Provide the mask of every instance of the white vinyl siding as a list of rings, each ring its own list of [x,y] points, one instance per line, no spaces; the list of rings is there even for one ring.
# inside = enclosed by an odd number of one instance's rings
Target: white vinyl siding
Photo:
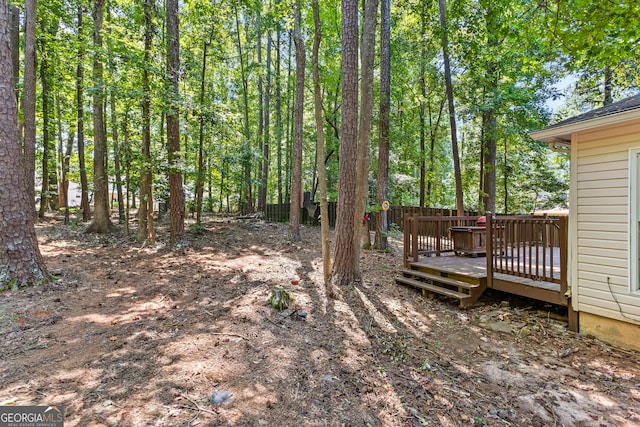
[[[630,195],[630,186],[638,186],[635,167],[630,160],[632,150],[640,147],[640,120],[631,124],[615,126],[574,134],[572,140],[572,166],[575,181],[572,190],[570,207],[572,214],[576,214],[572,232],[575,240],[573,246],[573,279],[576,283],[577,310],[620,320],[640,322],[640,295],[637,284],[638,261],[631,262],[632,247],[638,248],[634,236],[638,236],[637,223],[634,234],[630,233],[632,227],[631,214],[632,201]]]
[[[629,259],[631,284],[630,282],[631,291],[636,293],[640,292],[640,149],[633,149],[629,151],[629,171],[630,169],[629,182],[630,191],[629,193],[630,201],[629,205],[630,209],[629,214],[630,218],[629,227],[630,244]]]

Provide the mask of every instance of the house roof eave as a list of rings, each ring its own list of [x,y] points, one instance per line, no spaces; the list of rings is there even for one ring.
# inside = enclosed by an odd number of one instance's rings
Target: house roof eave
[[[583,131],[606,126],[618,124],[632,120],[640,119],[640,109],[636,109],[595,118],[588,120],[568,124],[559,126],[552,126],[542,130],[530,133],[530,137],[537,141],[570,147],[571,143],[571,135],[576,132]]]

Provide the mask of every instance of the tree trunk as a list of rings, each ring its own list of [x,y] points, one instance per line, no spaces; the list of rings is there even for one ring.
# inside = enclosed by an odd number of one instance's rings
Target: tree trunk
[[[49,117],[49,90],[47,70],[48,67],[47,62],[46,55],[40,63],[40,77],[42,88],[41,92],[42,122],[42,145],[43,149],[42,158],[42,177],[40,203],[38,217],[42,220],[49,206],[52,195],[50,192],[50,179],[49,158],[51,155],[51,141]],[[52,153],[55,155],[55,148]]]
[[[613,102],[612,89],[613,86],[612,81],[612,72],[611,67],[607,65],[604,69],[604,89],[603,106],[609,105]]]
[[[0,216],[2,223],[0,230],[0,291],[42,283],[50,280],[39,250],[34,227],[33,200],[27,190],[23,160],[19,138],[17,101],[15,96],[12,65],[8,2],[4,1],[0,3],[0,189]]]
[[[340,160],[337,214],[335,229],[335,250],[333,272],[333,283],[338,286],[346,286],[360,279],[360,272],[353,248],[354,236],[354,227],[356,190],[358,104],[358,0],[342,0],[342,120],[340,128]]]
[[[116,106],[115,95],[116,90],[112,88],[110,91],[110,100],[111,122],[114,158],[115,178],[115,184],[117,192],[119,223],[123,223],[125,220],[125,210],[123,196],[121,161],[121,153],[118,135],[118,126]],[[113,57],[112,39],[111,30],[111,25],[109,25],[108,53],[109,57],[109,66],[111,74],[115,74],[116,68],[114,64]],[[110,24],[111,22],[111,13],[109,8],[108,13],[108,18]]]
[[[104,0],[94,0],[93,18],[94,22],[93,31],[94,54],[93,69],[93,121],[94,143],[94,218],[87,228],[88,233],[104,233],[109,232],[112,226],[110,215],[108,195],[108,178],[106,166],[107,146],[104,129],[104,89],[103,66],[99,53],[102,48],[102,27],[104,8]]]
[[[304,43],[301,33],[301,9],[300,0],[296,2],[294,39],[296,55],[296,79],[295,94],[294,117],[294,132],[292,166],[291,193],[290,214],[290,236],[293,241],[301,241],[300,226],[300,206],[299,199],[302,192],[302,167],[303,133],[304,95],[304,86],[306,55]]]
[[[236,23],[236,36],[237,48],[240,61],[241,76],[243,92],[244,114],[244,135],[245,139],[242,152],[242,161],[243,177],[240,195],[241,211],[251,210],[252,204],[251,166],[250,143],[249,109],[248,92],[248,78],[244,60],[240,30],[240,19],[237,7],[234,3]]]
[[[317,137],[316,161],[318,177],[318,184],[320,195],[321,238],[323,265],[323,276],[325,284],[329,284],[331,273],[330,242],[330,233],[327,189],[324,158],[325,154],[324,125],[322,101],[319,72],[319,49],[322,35],[320,24],[320,17],[318,0],[313,0],[312,5],[313,9],[314,27],[315,31],[313,45],[312,70],[314,97],[315,117]]]
[[[19,100],[19,96],[20,66],[20,9],[15,5],[9,5],[10,17],[11,52],[12,66],[14,79],[13,83],[17,101]]]
[[[259,206],[261,207],[261,211],[264,212],[266,208],[268,181],[270,165],[270,110],[271,88],[271,62],[272,48],[271,33],[267,35],[266,85],[264,99],[264,123],[263,152],[262,182],[259,194]]]
[[[203,52],[200,89],[200,106],[198,150],[198,163],[196,187],[196,224],[201,225],[201,220],[203,199],[204,187],[204,125],[205,116],[204,113],[205,108],[204,103],[207,53],[210,40],[206,40],[203,45]]]
[[[257,142],[259,152],[262,153],[264,149],[264,95],[263,76],[261,72],[258,75],[257,87],[258,95],[258,119]],[[256,44],[257,52],[257,67],[262,68],[262,36],[261,15],[262,11],[260,5],[258,7],[256,23],[257,29],[256,28],[257,40]],[[266,183],[259,181],[258,184],[258,199],[257,210],[264,213],[264,208],[261,197],[263,188],[265,188]],[[264,159],[265,158],[261,157],[258,160],[257,176],[260,181],[263,175]]]
[[[429,102],[429,120],[430,140],[429,163],[428,175],[427,194],[427,199],[430,203],[432,200],[432,194],[434,181],[435,167],[435,148],[439,129],[446,100],[444,97],[439,104],[438,116],[434,125],[432,120],[431,102]]]
[[[482,121],[484,141],[483,144],[484,152],[483,167],[484,175],[482,180],[483,184],[483,198],[479,213],[483,214],[489,212],[496,213],[496,179],[497,157],[497,121],[492,109],[483,113],[482,117]],[[495,85],[497,90],[497,79]]]
[[[166,5],[167,57],[167,71],[172,92],[170,98],[174,100],[167,113],[167,141],[170,197],[169,201],[170,221],[170,245],[175,246],[182,238],[184,231],[184,195],[182,185],[182,177],[180,171],[180,152],[179,106],[177,102],[179,94],[178,86],[180,69],[179,46],[178,0],[167,0]]]
[[[485,78],[486,84],[484,90],[485,94],[488,98],[485,102],[488,106],[482,115],[483,154],[482,194],[482,202],[478,213],[496,212],[496,180],[497,158],[497,137],[496,100],[498,96],[498,82],[499,63],[491,56],[485,63]],[[497,32],[499,25],[499,12],[493,2],[487,2],[486,10],[487,45],[491,53],[499,47],[501,42],[498,38]]]
[[[78,40],[77,66],[76,69],[76,98],[77,120],[77,134],[78,156],[81,185],[81,209],[83,213],[83,221],[89,221],[91,218],[91,213],[88,190],[88,183],[85,160],[84,137],[84,56],[84,38],[82,34],[83,28],[83,19],[84,11],[83,6],[79,3],[77,12]]]
[[[444,0],[439,0],[440,22],[442,30],[442,46],[445,75],[445,80],[449,111],[451,137],[456,191],[456,205],[458,217],[464,215],[464,204],[462,183],[460,162],[458,149],[457,132],[454,101],[449,57],[448,52],[447,30]]]
[[[149,0],[145,0],[143,5],[144,11],[144,56],[143,61],[144,65],[142,73],[142,132],[140,184],[140,199],[138,211],[138,219],[139,225],[137,233],[137,239],[141,241],[147,241],[152,245],[155,241],[155,234],[153,220],[153,191],[152,160],[150,152],[151,139],[150,110],[150,102],[151,96],[150,92],[149,69],[151,66],[151,53],[153,33],[152,14],[153,3]]]
[[[390,0],[381,0],[380,59],[380,111],[378,153],[377,188],[376,200],[378,207],[381,207],[383,202],[387,200],[388,196],[389,161],[390,149],[389,144],[391,79],[390,28]],[[387,238],[388,226],[387,211],[380,210],[376,218],[376,229],[374,246],[378,250],[385,250],[389,247]]]
[[[36,0],[25,0],[25,19],[24,54],[24,87],[23,110],[24,136],[24,146],[25,188],[27,200],[29,200],[29,212],[35,218],[37,213],[35,209],[35,172],[36,122],[36,27]]]
[[[370,143],[373,106],[373,91],[375,44],[375,38],[377,18],[378,0],[366,0],[364,15],[362,41],[360,48],[361,63],[360,119],[358,132],[357,155],[357,165],[356,202],[354,222],[356,233],[354,237],[354,261],[357,265],[353,267],[359,271],[359,263],[361,243],[363,247],[370,249],[371,243],[368,222],[364,219],[369,197],[368,182],[370,163]]]
[[[276,146],[277,168],[277,190],[278,204],[283,205],[283,191],[282,168],[282,118],[281,85],[281,34],[280,23],[276,22],[276,48],[275,93],[276,100],[275,111],[276,118],[275,129]],[[276,4],[280,4],[278,0]]]

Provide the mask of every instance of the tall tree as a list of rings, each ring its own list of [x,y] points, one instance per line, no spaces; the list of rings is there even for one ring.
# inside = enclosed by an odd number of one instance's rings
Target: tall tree
[[[370,148],[371,126],[373,110],[373,90],[374,72],[375,38],[377,18],[378,0],[366,0],[363,24],[362,41],[360,46],[361,68],[360,115],[359,120],[357,150],[357,166],[356,201],[354,225],[357,231],[354,236],[354,261],[359,264],[360,252],[360,240],[367,249],[371,246],[368,221],[363,221],[369,196],[368,183],[370,164]],[[359,269],[359,265],[354,268]]]
[[[93,45],[95,50],[93,64],[93,117],[94,151],[94,218],[87,228],[88,233],[104,233],[109,232],[112,226],[110,218],[110,212],[108,196],[108,171],[106,166],[107,158],[107,144],[104,125],[104,84],[102,56],[102,29],[104,10],[104,0],[94,0],[93,19]]]
[[[170,222],[170,245],[175,245],[180,241],[184,232],[184,220],[185,212],[180,163],[180,139],[179,116],[179,86],[178,88],[180,68],[179,41],[178,0],[166,0],[167,63],[167,73],[169,77],[171,104],[166,116],[167,130],[167,143],[169,170],[169,184],[170,196],[169,200]]]
[[[76,75],[76,99],[77,121],[77,141],[81,186],[81,209],[83,213],[83,221],[89,221],[91,218],[91,212],[89,199],[88,182],[85,159],[84,130],[84,62],[85,48],[83,32],[83,17],[85,12],[83,3],[79,0],[77,12],[77,37],[78,45]]]
[[[378,158],[376,203],[379,207],[388,199],[389,171],[389,158],[390,154],[389,137],[390,123],[391,69],[390,30],[390,0],[381,0],[380,59],[380,92]],[[376,217],[375,249],[380,250],[386,250],[388,246],[387,234],[388,230],[387,210],[381,210]]]
[[[296,57],[296,75],[295,94],[294,117],[294,132],[292,166],[291,189],[290,218],[290,236],[293,241],[301,241],[300,228],[300,196],[302,193],[302,160],[303,142],[304,86],[306,55],[304,43],[301,30],[301,9],[300,0],[296,1],[294,38]]]
[[[140,200],[138,212],[139,227],[137,233],[138,240],[147,241],[153,244],[155,240],[155,233],[153,215],[153,167],[151,153],[151,95],[149,71],[152,65],[152,45],[154,28],[152,19],[153,5],[152,0],[144,0],[143,6],[144,26],[144,45],[142,79],[142,132],[140,184]]]
[[[210,43],[210,37],[207,37],[203,43],[202,68],[201,72],[200,95],[200,109],[199,120],[198,143],[197,171],[196,190],[196,224],[200,225],[201,221],[204,187],[204,177],[205,173],[204,168],[204,134],[205,116],[204,111],[205,87],[207,63],[207,54]]]
[[[15,96],[11,53],[10,20],[8,2],[3,0],[0,4],[0,189],[0,215],[3,224],[0,228],[0,290],[4,290],[47,282],[49,277],[43,260],[39,250],[34,227],[33,202],[28,191],[19,137],[17,100]]]
[[[458,146],[454,99],[450,65],[448,50],[448,44],[446,18],[444,0],[439,0],[440,23],[441,27],[442,35],[441,39],[442,43],[443,60],[444,64],[446,89],[449,109],[450,126],[455,179],[456,197],[456,207],[459,215],[464,215],[464,205],[462,179]]]
[[[264,127],[263,148],[262,152],[263,158],[263,165],[261,179],[261,185],[259,193],[259,205],[261,210],[264,211],[266,207],[268,182],[270,165],[270,145],[271,141],[270,134],[270,113],[271,91],[271,68],[272,46],[271,33],[267,35],[266,84],[264,99]]]
[[[360,279],[359,260],[355,258],[354,245],[354,220],[356,212],[356,188],[358,105],[358,0],[342,0],[342,90],[342,119],[340,129],[340,158],[338,192],[337,215],[335,229],[335,249],[332,282],[338,286],[344,286]]]
[[[240,27],[240,17],[237,6],[234,2],[236,33],[236,43],[240,64],[240,69],[242,84],[242,89],[244,108],[244,135],[245,139],[242,150],[243,181],[241,187],[240,201],[243,209],[252,210],[252,202],[251,162],[251,158],[249,112],[249,100],[248,73],[246,69],[242,43]]]
[[[36,159],[35,155],[36,145],[36,0],[25,0],[25,11],[24,70],[23,114],[24,132],[24,159],[27,199],[30,200],[30,210],[35,219],[36,214],[35,205],[35,163]]]
[[[313,0],[312,4],[314,24],[314,34],[312,64],[313,88],[314,96],[315,118],[317,138],[316,157],[316,161],[318,177],[318,185],[320,193],[321,237],[322,241],[323,277],[326,285],[330,279],[331,271],[330,242],[330,235],[328,201],[327,188],[324,157],[325,157],[325,146],[324,125],[322,101],[322,96],[320,84],[319,67],[319,50],[322,34],[320,23],[320,17],[318,0]]]

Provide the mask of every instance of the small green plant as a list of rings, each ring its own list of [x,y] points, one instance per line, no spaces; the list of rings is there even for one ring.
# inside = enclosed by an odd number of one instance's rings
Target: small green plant
[[[425,359],[424,363],[422,365],[419,369],[421,371],[431,370],[432,369],[430,364],[428,360]]]
[[[272,293],[268,301],[269,303],[274,309],[281,310],[288,308],[291,298],[288,292],[284,289],[280,287],[275,287],[272,291]]]

